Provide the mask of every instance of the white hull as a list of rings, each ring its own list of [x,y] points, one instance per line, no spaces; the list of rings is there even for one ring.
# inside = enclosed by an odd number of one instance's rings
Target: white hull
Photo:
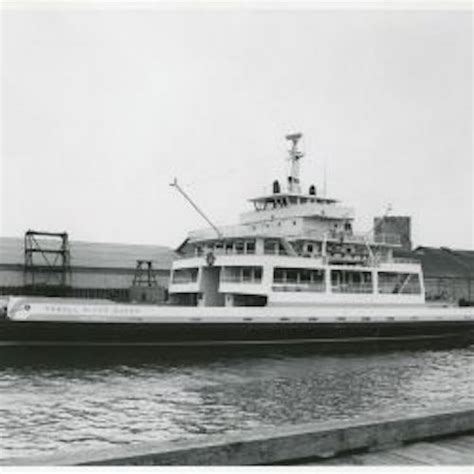
[[[204,307],[162,306],[123,304],[93,304],[62,301],[58,302],[53,299],[38,299],[24,297],[10,298],[7,311],[7,318],[13,321],[99,322],[104,323],[191,323],[195,322],[224,323],[297,323],[318,322],[357,323],[370,321],[374,322],[445,321],[474,321],[474,307],[459,307],[435,305],[390,306],[369,304],[359,306],[338,304],[310,306],[225,307]]]

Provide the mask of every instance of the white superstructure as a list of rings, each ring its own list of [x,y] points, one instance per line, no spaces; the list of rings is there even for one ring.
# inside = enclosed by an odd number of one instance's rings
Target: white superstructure
[[[356,234],[353,229],[354,213],[352,208],[340,205],[337,200],[321,196],[314,185],[309,186],[308,192],[303,192],[299,174],[300,162],[304,155],[297,147],[301,134],[293,134],[285,137],[292,142],[289,154],[290,174],[284,184],[274,180],[272,193],[251,199],[253,211],[242,214],[237,225],[212,228],[191,232],[179,250],[181,257],[173,263],[169,292],[172,304],[195,306],[306,306],[329,305],[413,305],[424,304],[424,291],[421,265],[417,262],[393,258],[393,249],[401,245],[397,235]]]

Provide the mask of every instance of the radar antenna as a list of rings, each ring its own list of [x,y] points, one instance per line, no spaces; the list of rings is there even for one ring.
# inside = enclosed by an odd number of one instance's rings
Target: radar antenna
[[[286,135],[286,139],[292,143],[291,149],[289,151],[289,159],[291,163],[290,175],[288,177],[288,191],[291,193],[301,193],[300,181],[299,178],[299,170],[300,168],[299,161],[304,155],[303,151],[298,150],[298,142],[302,137],[302,133],[295,133]]]
[[[223,238],[223,236],[221,232],[204,213],[193,201],[182,188],[178,185],[177,179],[176,177],[172,183],[170,183],[170,186],[175,187],[183,196],[193,207],[206,221],[215,231],[217,234],[219,238]]]

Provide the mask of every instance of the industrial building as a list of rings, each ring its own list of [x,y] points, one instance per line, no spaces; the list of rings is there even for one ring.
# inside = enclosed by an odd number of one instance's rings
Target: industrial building
[[[400,239],[400,243],[403,249],[408,251],[412,249],[411,234],[411,218],[408,216],[385,216],[381,217],[375,217],[373,227],[375,236],[391,235],[398,235]]]
[[[139,301],[156,303],[165,300],[171,265],[175,255],[173,250],[165,246],[69,241],[66,233],[48,233],[28,231],[24,238],[10,237],[0,237],[0,294],[7,295],[27,294],[34,295],[67,296],[82,298],[102,298],[120,301]]]
[[[411,226],[411,218],[407,216],[384,216],[374,218],[374,234],[397,234],[400,238],[401,249],[395,252],[395,256],[406,258],[415,259],[421,262],[423,270],[426,295],[427,301],[474,303],[474,250],[458,250],[445,247],[438,248],[419,246],[412,251]]]
[[[437,248],[419,246],[412,252],[412,256],[420,260],[423,270],[426,295],[427,300],[436,301],[445,301],[467,303],[474,303],[474,251],[470,250],[456,250],[445,247]]]

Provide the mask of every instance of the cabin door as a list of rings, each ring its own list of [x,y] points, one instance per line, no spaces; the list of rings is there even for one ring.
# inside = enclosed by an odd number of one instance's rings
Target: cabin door
[[[224,306],[225,301],[224,294],[219,293],[219,287],[220,275],[221,267],[208,266],[202,267],[201,290],[202,296],[201,305],[206,306]]]

